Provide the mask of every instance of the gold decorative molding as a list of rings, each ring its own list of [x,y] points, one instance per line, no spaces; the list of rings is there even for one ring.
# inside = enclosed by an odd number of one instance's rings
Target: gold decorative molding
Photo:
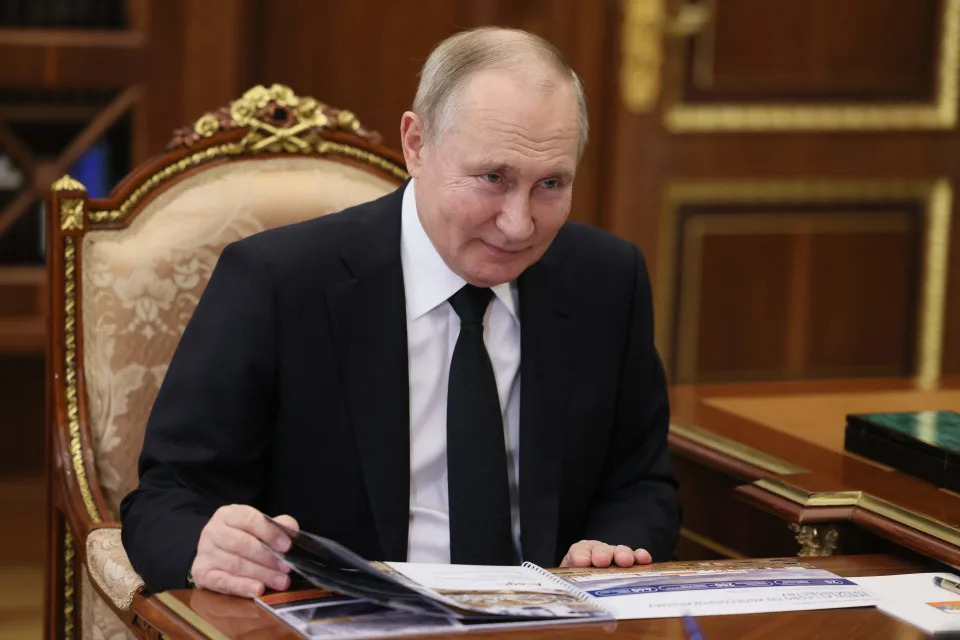
[[[786,475],[808,473],[806,469],[780,459],[752,447],[740,443],[697,426],[670,422],[670,433],[712,450],[776,475]]]
[[[621,63],[619,79],[622,98],[627,108],[636,115],[652,109],[658,97],[663,63],[663,52],[661,44],[662,28],[666,13],[665,0],[623,0],[622,7]]]
[[[949,180],[941,179],[931,184],[926,194],[926,225],[924,245],[923,277],[918,336],[916,374],[919,387],[926,389],[932,389],[941,376],[948,278],[950,231],[952,204],[952,189]]]
[[[60,215],[61,229],[64,231],[77,230],[83,230],[83,200],[76,198],[65,198],[60,201]]]
[[[791,523],[789,528],[795,534],[797,542],[802,546],[797,555],[801,557],[815,557],[832,556],[837,548],[839,533],[836,527],[831,525],[822,526],[804,525],[797,523]]]
[[[952,187],[946,178],[931,180],[756,180],[692,180],[667,183],[663,193],[659,229],[656,300],[656,344],[670,372],[688,374],[696,369],[697,356],[695,335],[699,320],[699,252],[685,250],[679,261],[680,234],[691,234],[691,240],[697,240],[705,231],[705,223],[694,218],[682,229],[676,228],[681,207],[699,204],[769,204],[877,202],[913,201],[923,206],[923,232],[921,298],[917,316],[916,355],[915,370],[920,387],[929,387],[939,379],[941,372],[949,254],[949,233],[952,210]],[[852,219],[848,221],[825,217],[814,224],[832,232],[845,232],[863,223]],[[767,215],[771,224],[786,225],[794,214]],[[720,221],[710,224],[733,225],[730,230],[744,232],[742,225],[751,220],[740,216],[737,223]],[[673,361],[674,321],[684,344],[678,344],[677,361]],[[874,224],[886,228],[897,221],[879,219]],[[803,214],[811,222],[824,213]],[[677,269],[682,264],[681,283],[677,282]],[[675,287],[679,284],[684,285],[675,298]]]
[[[76,589],[75,568],[75,543],[69,528],[65,528],[63,555],[64,565],[64,640],[74,640],[75,634]]]
[[[70,176],[65,174],[51,185],[51,190],[56,191],[80,191],[85,192],[87,191],[84,185]]]
[[[832,507],[843,506],[856,507],[919,531],[953,545],[960,546],[960,529],[938,520],[862,491],[844,491],[811,493],[795,487],[780,479],[764,478],[751,483],[757,487],[805,507]]]
[[[936,130],[954,129],[958,121],[958,101],[960,87],[960,0],[944,0],[936,78],[936,92],[932,103],[863,104],[857,103],[813,104],[755,104],[722,103],[695,105],[681,102],[680,73],[671,81],[665,101],[664,125],[671,132],[801,131]]]
[[[100,524],[102,519],[93,497],[88,480],[83,455],[79,411],[77,364],[77,345],[78,341],[76,317],[77,309],[76,303],[77,289],[76,283],[77,249],[75,237],[67,236],[64,240],[64,285],[65,289],[64,326],[64,356],[67,422],[70,439],[70,452],[73,469],[81,496],[92,523]]]
[[[197,630],[197,631],[210,640],[229,640],[228,636],[219,631],[216,627],[202,617],[184,603],[172,595],[168,592],[163,592],[152,595],[152,597],[160,602]]]
[[[667,16],[667,0],[622,0],[621,64],[619,79],[622,98],[627,108],[634,114],[640,114],[651,110],[659,97],[664,56],[663,43],[665,36],[682,37],[698,33],[711,23],[714,13],[713,0],[705,0],[696,4],[683,3],[678,5],[676,16]]]

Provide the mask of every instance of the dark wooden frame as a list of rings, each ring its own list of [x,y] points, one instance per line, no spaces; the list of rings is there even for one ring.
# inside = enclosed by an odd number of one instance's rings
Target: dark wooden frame
[[[193,126],[178,130],[165,151],[134,170],[104,199],[89,199],[82,185],[66,176],[55,182],[48,196],[47,278],[49,295],[48,346],[46,369],[46,450],[48,489],[48,554],[45,595],[45,638],[76,638],[81,631],[80,567],[86,564],[85,541],[93,527],[120,526],[110,514],[99,483],[91,444],[83,367],[81,257],[83,238],[88,231],[125,229],[149,201],[187,177],[221,164],[271,156],[323,157],[355,166],[400,185],[406,177],[402,155],[381,145],[379,135],[363,128],[352,113],[295,96],[290,89],[277,85],[269,88],[255,87],[229,105],[200,117]],[[156,599],[137,594],[128,611],[113,610],[139,637],[150,638],[185,630],[184,624]]]

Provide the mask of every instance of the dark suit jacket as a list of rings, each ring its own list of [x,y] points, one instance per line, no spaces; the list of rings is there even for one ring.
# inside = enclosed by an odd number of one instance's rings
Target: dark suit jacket
[[[152,410],[139,463],[140,483],[121,505],[123,543],[131,561],[151,591],[184,587],[202,528],[218,507],[233,503],[250,504],[271,515],[290,513],[304,529],[337,540],[370,559],[406,560],[409,516],[409,402],[405,302],[400,256],[401,190],[339,213],[253,235],[226,248],[185,331]],[[570,222],[563,227],[545,256],[519,277],[521,332],[520,464],[519,495],[523,558],[547,567],[557,565],[571,544],[583,538],[647,548],[657,561],[671,558],[678,530],[678,503],[667,450],[668,404],[663,370],[653,345],[651,293],[644,261],[636,247],[607,233]]]

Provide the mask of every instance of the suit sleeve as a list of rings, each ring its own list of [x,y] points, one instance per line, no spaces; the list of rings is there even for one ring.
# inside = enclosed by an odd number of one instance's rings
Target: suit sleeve
[[[653,342],[653,325],[650,283],[644,260],[638,249],[634,248],[635,265],[632,307],[625,353],[620,374],[614,427],[600,483],[591,508],[586,529],[586,538],[647,549],[655,561],[665,561],[673,558],[680,522],[680,509],[676,493],[677,483],[672,471],[667,443],[669,408],[665,375]]]
[[[121,502],[122,540],[132,564],[152,592],[184,587],[202,529],[217,508],[230,503],[256,504],[261,493],[269,434],[275,415],[276,339],[274,291],[265,264],[242,242],[229,245],[222,254],[197,307],[186,328],[165,377],[149,419],[139,463],[139,486]]]

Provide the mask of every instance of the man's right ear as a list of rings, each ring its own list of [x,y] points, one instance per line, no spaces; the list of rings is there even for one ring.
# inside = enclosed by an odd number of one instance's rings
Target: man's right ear
[[[403,114],[401,121],[401,142],[408,173],[415,179],[419,176],[422,160],[421,156],[424,145],[424,132],[422,119],[414,112],[408,111]]]

